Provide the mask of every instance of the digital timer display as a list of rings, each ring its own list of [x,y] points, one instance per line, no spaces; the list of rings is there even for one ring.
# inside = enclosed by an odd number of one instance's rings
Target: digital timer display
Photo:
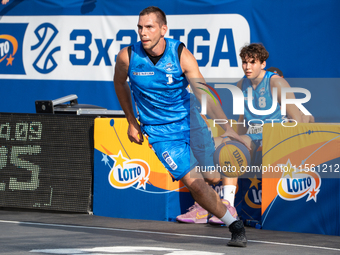
[[[8,152],[9,146],[0,146],[0,171],[7,166],[8,159],[8,155],[10,155],[9,163],[19,168],[27,169],[31,174],[31,180],[23,182],[18,182],[17,178],[11,176],[9,183],[9,190],[36,190],[39,186],[39,180],[38,178],[40,170],[38,166],[32,163],[33,162],[26,161],[20,158],[21,155],[36,155],[41,153],[41,146],[37,145],[26,145],[22,146],[12,146]],[[23,122],[19,123],[15,123],[15,128],[11,139],[11,127],[10,123],[1,124],[0,127],[1,132],[0,135],[0,142],[2,139],[6,139],[6,141],[23,141],[25,142],[35,140],[40,140],[42,131],[42,123],[38,122],[26,123]],[[6,183],[0,183],[0,191],[6,191]]]
[[[0,113],[0,207],[11,207],[80,212],[88,212],[91,208],[91,197],[93,158],[93,135],[94,117],[88,116],[66,115],[52,115],[18,114]]]

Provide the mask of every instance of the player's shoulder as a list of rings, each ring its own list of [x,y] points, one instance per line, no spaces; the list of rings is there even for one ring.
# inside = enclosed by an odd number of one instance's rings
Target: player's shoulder
[[[271,79],[284,79],[278,75],[275,74],[271,76]]]
[[[270,78],[270,84],[271,86],[275,86],[279,85],[282,81],[283,78],[277,75],[272,75]]]
[[[120,55],[121,56],[127,54],[128,54],[128,48],[131,46],[127,46],[125,47],[119,51],[118,56]]]
[[[119,63],[123,63],[128,64],[129,62],[129,53],[128,55],[129,46],[127,46],[120,50],[117,56],[116,62]]]
[[[196,59],[190,51],[185,47],[183,47],[183,49],[181,53],[180,60],[180,64],[184,72],[195,69],[197,68],[198,70],[198,65]]]
[[[270,77],[270,82],[272,83],[276,83],[285,82],[286,80],[282,77],[278,75],[275,74]]]
[[[272,75],[271,79],[270,80],[270,86],[273,87],[289,87],[289,85],[287,81],[283,78],[278,75]]]
[[[182,44],[183,46],[182,47],[182,52],[181,56],[187,57],[190,56],[190,57],[194,55],[184,46],[184,44]]]

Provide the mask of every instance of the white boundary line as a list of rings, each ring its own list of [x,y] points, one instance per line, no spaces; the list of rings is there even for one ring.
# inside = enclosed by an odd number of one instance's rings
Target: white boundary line
[[[28,222],[12,221],[0,220],[0,223],[21,224],[31,225],[46,226],[63,227],[70,228],[91,229],[100,230],[119,231],[123,232],[142,233],[150,234],[165,235],[178,236],[189,237],[204,238],[213,239],[230,240],[230,238],[217,237],[213,236],[206,236],[198,235],[171,233],[151,231],[138,230],[122,229],[112,228],[98,227],[82,226],[72,225],[54,224],[44,223]],[[319,246],[302,245],[298,244],[283,243],[266,241],[252,240],[248,240],[248,242],[261,243],[267,244],[287,246],[298,247],[327,250],[338,251],[340,252],[340,249],[336,248],[323,247]]]

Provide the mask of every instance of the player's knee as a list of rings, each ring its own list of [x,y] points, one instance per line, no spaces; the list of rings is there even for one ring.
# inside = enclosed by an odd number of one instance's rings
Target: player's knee
[[[221,179],[219,178],[205,178],[204,180],[210,185],[215,185],[219,183]]]
[[[215,185],[219,183],[221,179],[221,174],[219,172],[215,171],[208,171],[210,172],[205,172],[202,174],[205,181],[206,182],[210,185]]]

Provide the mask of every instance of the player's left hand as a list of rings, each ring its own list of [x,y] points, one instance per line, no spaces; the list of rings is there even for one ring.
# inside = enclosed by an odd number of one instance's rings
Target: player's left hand
[[[136,143],[140,145],[142,145],[142,144],[144,140],[143,135],[141,131],[141,129],[138,123],[137,122],[135,123],[130,123],[128,129],[128,137],[130,141]]]

